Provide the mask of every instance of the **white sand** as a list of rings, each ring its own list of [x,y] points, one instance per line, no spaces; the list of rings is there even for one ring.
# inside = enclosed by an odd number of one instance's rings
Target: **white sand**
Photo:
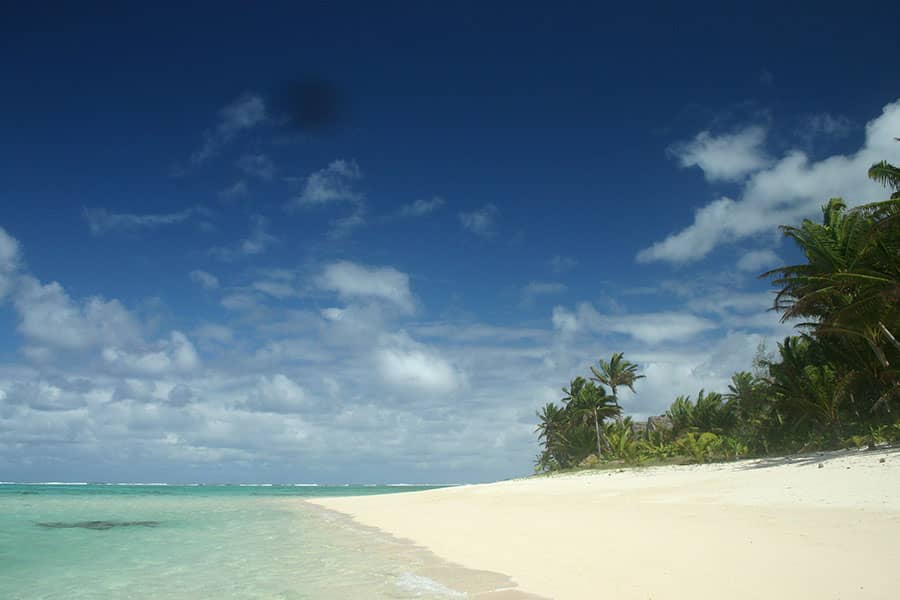
[[[317,499],[314,503],[349,514],[359,522],[422,545],[446,560],[468,567],[508,574],[524,591],[559,599],[665,600],[742,599],[886,599],[900,594],[900,450],[884,450],[873,452],[854,452],[779,461],[747,461],[722,465],[651,468],[620,472],[594,472],[381,496]]]

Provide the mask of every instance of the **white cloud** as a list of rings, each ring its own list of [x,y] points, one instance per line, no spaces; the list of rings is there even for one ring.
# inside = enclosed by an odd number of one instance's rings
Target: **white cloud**
[[[253,128],[262,123],[266,120],[266,104],[258,94],[248,93],[243,95],[219,111],[219,120],[216,127],[205,132],[203,146],[191,156],[191,163],[195,165],[201,164],[219,152],[221,148],[242,132]]]
[[[640,251],[636,257],[639,262],[665,261],[678,264],[700,260],[719,245],[774,231],[780,224],[795,224],[804,218],[814,218],[829,198],[840,196],[851,206],[884,199],[889,195],[884,189],[867,178],[868,167],[881,160],[898,161],[900,157],[900,145],[892,140],[900,129],[900,101],[885,106],[881,115],[867,124],[865,144],[855,154],[837,155],[812,163],[805,153],[794,150],[769,167],[752,175],[744,185],[738,200],[723,197],[698,210],[691,225]]]
[[[275,298],[282,299],[298,295],[298,293],[292,285],[283,281],[273,280],[260,280],[252,283],[251,287],[255,290]]]
[[[696,312],[723,315],[727,314],[744,313],[765,314],[773,303],[773,295],[769,292],[743,292],[726,289],[714,290],[710,289],[703,292],[698,292],[693,298],[689,299],[686,305],[689,309]]]
[[[449,394],[464,386],[465,378],[451,363],[432,350],[412,340],[407,335],[396,335],[385,341],[384,345],[375,352],[376,367],[383,380],[390,385],[402,388],[411,388],[435,394]]]
[[[272,181],[276,172],[276,167],[270,156],[260,153],[255,154],[247,154],[243,155],[237,160],[236,165],[243,172],[250,176],[256,177],[265,181]]]
[[[197,212],[197,208],[189,208],[174,213],[148,214],[113,213],[101,208],[84,208],[84,216],[88,222],[91,233],[96,236],[112,231],[131,231],[181,223],[185,222]]]
[[[18,241],[7,233],[1,226],[0,228],[0,300],[3,299],[13,286],[13,280],[20,264],[20,249]]]
[[[428,200],[419,199],[410,204],[405,205],[401,207],[398,213],[400,217],[419,217],[427,215],[439,209],[445,204],[445,200],[440,197],[436,196]]]
[[[494,231],[494,221],[499,211],[497,207],[493,204],[487,204],[478,210],[459,214],[460,222],[463,228],[478,236],[489,237],[493,235]]]
[[[234,293],[226,296],[220,301],[221,305],[227,309],[235,311],[252,311],[260,308],[260,299],[256,295],[244,293]]]
[[[736,264],[738,270],[748,272],[760,272],[768,268],[773,268],[781,263],[781,259],[773,250],[767,249],[761,249],[742,253]]]
[[[195,283],[208,290],[217,289],[220,285],[217,277],[203,270],[194,270],[189,273],[190,279]]]
[[[730,134],[715,136],[708,131],[700,132],[692,141],[675,144],[669,148],[668,152],[678,159],[680,165],[685,168],[695,166],[699,167],[708,181],[728,181],[739,180],[748,174],[761,169],[768,165],[771,160],[765,155],[764,146],[766,135],[765,127],[753,126]]]
[[[263,254],[271,246],[280,240],[268,231],[269,219],[260,215],[252,215],[250,221],[250,231],[248,237],[241,240],[234,246],[223,247],[223,246],[212,247],[208,253],[222,260],[232,260],[239,257]]]
[[[290,414],[299,412],[308,406],[305,390],[285,374],[277,373],[271,376],[260,376],[256,387],[247,398],[246,406],[252,410],[266,412]]]
[[[200,364],[200,359],[192,343],[183,333],[173,330],[168,340],[162,340],[156,344],[157,349],[145,352],[132,352],[113,346],[109,346],[103,349],[102,354],[104,361],[114,368],[122,371],[150,375],[166,374],[174,371],[179,372],[187,372],[196,369]]]
[[[560,306],[555,307],[553,311],[553,322],[556,329],[562,332],[572,334],[580,331],[595,334],[614,333],[624,335],[648,344],[689,340],[699,334],[717,327],[714,322],[688,313],[671,311],[651,313],[606,315],[599,312],[589,303],[580,303],[574,313]]]
[[[389,302],[408,312],[413,312],[415,305],[409,285],[409,276],[391,267],[370,267],[346,261],[341,261],[327,265],[315,283],[322,289],[335,292],[343,299],[377,299]]]
[[[291,207],[308,207],[319,206],[336,203],[360,203],[363,198],[362,194],[354,189],[355,182],[362,178],[362,173],[355,161],[335,160],[325,168],[309,175],[304,184],[302,192],[287,205]]]
[[[564,334],[569,335],[576,333],[579,328],[579,322],[577,316],[572,312],[561,306],[555,306],[552,312],[552,322],[554,329]]]
[[[21,318],[19,330],[30,344],[62,349],[81,349],[102,343],[126,343],[139,338],[139,326],[131,314],[116,300],[106,300],[94,296],[81,303],[74,302],[59,283],[54,282],[44,285],[31,276],[23,276],[15,297],[15,304]]]

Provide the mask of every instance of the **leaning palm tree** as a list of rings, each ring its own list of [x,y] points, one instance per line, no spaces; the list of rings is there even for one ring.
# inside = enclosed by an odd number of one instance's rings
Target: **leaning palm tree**
[[[574,424],[592,426],[595,432],[598,458],[602,456],[604,447],[609,447],[605,434],[601,425],[606,418],[615,417],[621,414],[621,408],[614,402],[614,397],[608,396],[603,388],[580,377],[576,377],[571,383],[568,389],[564,388],[566,408]]]
[[[640,371],[639,366],[624,359],[622,352],[613,354],[609,362],[602,359],[598,361],[599,369],[593,366],[589,367],[593,375],[591,379],[609,387],[612,393],[612,399],[616,406],[621,408],[618,402],[617,387],[624,386],[634,392],[634,384],[637,380],[646,377]]]

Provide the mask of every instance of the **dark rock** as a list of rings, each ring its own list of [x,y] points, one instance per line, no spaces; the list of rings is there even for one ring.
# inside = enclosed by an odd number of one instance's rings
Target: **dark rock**
[[[819,469],[821,469],[825,466],[821,463],[819,463],[818,466]]]
[[[41,527],[56,529],[75,528],[79,528],[95,530],[106,530],[118,527],[156,527],[160,525],[160,521],[108,521],[98,520],[96,521],[64,522],[38,522],[37,525]]]

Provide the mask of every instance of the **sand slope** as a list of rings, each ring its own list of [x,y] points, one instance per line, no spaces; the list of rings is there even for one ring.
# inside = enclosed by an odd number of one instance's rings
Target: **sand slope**
[[[359,522],[427,547],[442,558],[469,567],[508,574],[526,591],[559,599],[669,600],[686,599],[880,599],[892,597],[900,591],[900,450],[883,450],[874,452],[849,452],[795,459],[751,461],[721,465],[651,468],[620,472],[599,472],[519,480],[386,496],[316,499],[314,503],[349,514]]]

